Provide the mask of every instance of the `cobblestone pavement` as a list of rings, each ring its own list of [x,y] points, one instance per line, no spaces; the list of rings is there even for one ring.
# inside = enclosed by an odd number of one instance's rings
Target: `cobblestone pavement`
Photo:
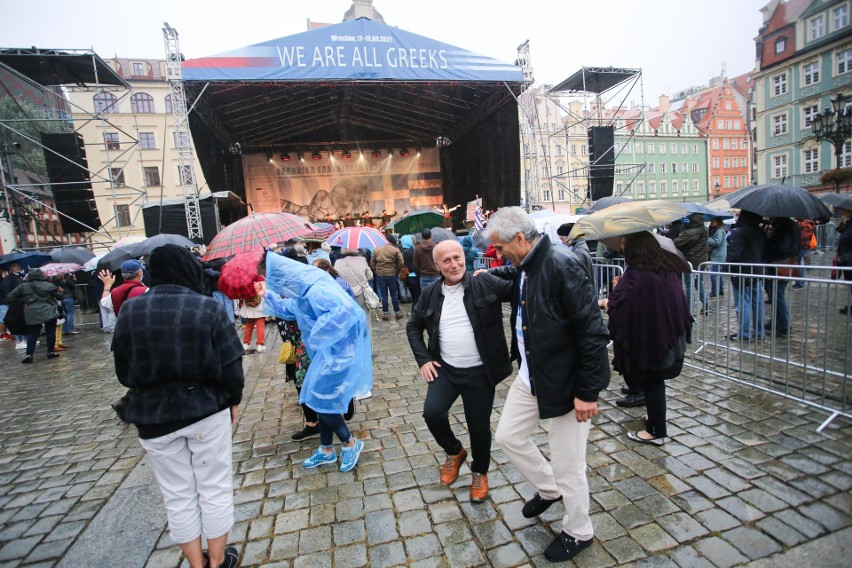
[[[438,484],[438,467],[444,458],[421,417],[425,388],[408,349],[402,321],[373,322],[375,364],[373,398],[359,402],[350,427],[367,445],[356,470],[345,474],[331,468],[306,471],[298,465],[318,444],[317,438],[294,444],[288,437],[302,426],[294,388],[283,381],[283,367],[276,362],[279,339],[270,325],[266,353],[247,355],[243,412],[234,435],[237,523],[231,535],[244,566],[490,566],[547,565],[542,552],[560,529],[561,503],[538,519],[524,519],[520,506],[536,490],[524,481],[497,446],[493,449],[489,499],[484,504],[470,504],[468,466],[451,489]],[[614,406],[621,383],[616,375],[603,396],[587,450],[596,543],[574,560],[577,567],[602,567],[622,565],[702,567],[730,567],[764,559],[831,534],[834,540],[852,530],[852,426],[841,416],[820,434],[815,430],[826,416],[807,407],[688,369],[668,386],[670,442],[661,448],[628,442],[625,431],[641,428],[642,407],[624,410]],[[0,345],[3,380],[0,384],[0,566],[180,566],[183,558],[167,534],[160,497],[133,428],[119,422],[107,404],[124,392],[114,377],[108,337],[90,326],[67,342],[73,345],[60,359],[48,361],[41,345],[34,365],[22,366],[12,344]],[[499,386],[492,421],[496,428],[510,380]],[[452,422],[463,431],[461,403],[453,407]],[[546,449],[546,432],[539,429],[534,438]]]

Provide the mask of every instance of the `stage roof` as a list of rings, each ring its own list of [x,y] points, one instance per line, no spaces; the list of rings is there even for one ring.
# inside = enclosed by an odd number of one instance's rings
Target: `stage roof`
[[[128,84],[102,59],[92,51],[42,49],[34,48],[0,48],[0,62],[22,75],[41,85],[110,85],[129,88]]]
[[[632,69],[608,67],[583,67],[561,83],[550,89],[547,93],[602,93],[640,74],[641,69]]]

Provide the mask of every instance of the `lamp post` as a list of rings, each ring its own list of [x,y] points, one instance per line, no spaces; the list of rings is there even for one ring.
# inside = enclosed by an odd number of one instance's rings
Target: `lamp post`
[[[832,107],[824,109],[822,113],[816,115],[811,123],[812,131],[818,142],[827,140],[833,145],[835,153],[835,168],[840,168],[840,157],[846,141],[852,134],[852,108],[845,109],[845,102],[851,98],[839,93],[831,100]],[[839,184],[835,184],[835,191],[839,193]]]
[[[717,200],[720,196],[720,186],[719,182],[716,182],[714,186],[715,193]]]

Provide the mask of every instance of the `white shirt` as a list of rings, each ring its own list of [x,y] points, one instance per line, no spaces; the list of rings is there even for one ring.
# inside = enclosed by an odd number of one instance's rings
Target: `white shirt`
[[[519,302],[515,325],[515,330],[517,341],[517,347],[520,354],[520,362],[518,376],[527,387],[531,389],[531,384],[529,378],[529,371],[526,356],[525,344],[523,332],[522,313],[523,307]],[[519,282],[519,298],[523,298],[523,290],[525,282],[525,272],[521,271]]]
[[[483,364],[476,345],[474,332],[463,302],[464,290],[461,283],[451,286],[442,283],[442,291],[444,298],[439,326],[439,340],[441,357],[449,365],[456,368],[469,368],[479,366]]]

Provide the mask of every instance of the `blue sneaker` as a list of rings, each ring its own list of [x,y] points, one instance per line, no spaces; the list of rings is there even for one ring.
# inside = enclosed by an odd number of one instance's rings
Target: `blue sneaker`
[[[337,462],[337,456],[335,452],[327,453],[322,450],[322,448],[318,448],[312,456],[302,462],[302,467],[306,469],[311,469],[326,464],[332,464]]]
[[[348,447],[344,446],[341,450],[341,464],[339,470],[342,472],[348,472],[355,468],[361,452],[362,452],[364,445],[362,441],[356,438],[354,446]]]

